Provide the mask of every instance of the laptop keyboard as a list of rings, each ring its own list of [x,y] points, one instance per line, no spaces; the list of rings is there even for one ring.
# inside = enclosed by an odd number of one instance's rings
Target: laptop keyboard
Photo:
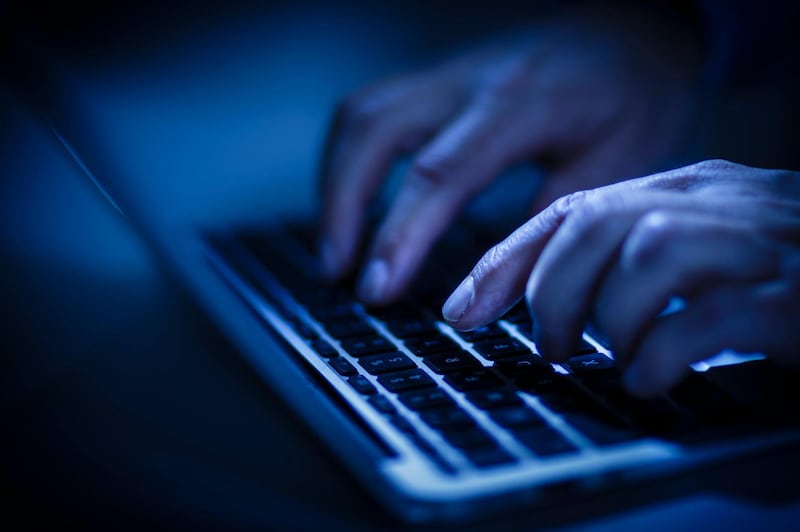
[[[462,234],[440,246],[410,297],[396,304],[378,309],[366,308],[351,296],[351,286],[322,283],[313,251],[313,233],[302,227],[279,233],[254,233],[215,241],[215,249],[260,292],[292,330],[343,381],[439,467],[448,472],[499,467],[523,461],[551,459],[628,443],[653,436],[678,440],[709,437],[727,421],[741,418],[734,404],[700,374],[693,374],[668,395],[646,400],[631,397],[622,389],[620,372],[609,352],[587,335],[565,364],[552,364],[540,357],[531,338],[533,323],[523,304],[517,304],[496,322],[471,331],[457,332],[440,319],[442,303],[488,244]],[[462,270],[441,264],[462,264]]]

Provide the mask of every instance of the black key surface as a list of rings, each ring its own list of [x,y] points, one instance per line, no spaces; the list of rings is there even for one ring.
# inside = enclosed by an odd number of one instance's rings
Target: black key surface
[[[443,437],[453,446],[461,449],[495,447],[497,446],[496,442],[482,429],[478,427],[463,430],[443,431]]]
[[[496,324],[492,323],[469,331],[459,331],[458,334],[466,341],[471,343],[483,340],[500,337],[506,337],[508,336],[507,332],[502,329]]]
[[[458,372],[450,373],[445,376],[445,380],[452,386],[460,391],[469,391],[503,386],[503,382],[498,377],[495,373],[487,369],[477,369]]]
[[[358,392],[363,395],[371,395],[377,393],[377,390],[371,382],[367,378],[362,375],[356,375],[348,378],[348,383]]]
[[[409,303],[400,302],[391,305],[369,309],[369,314],[384,322],[388,322],[409,320],[417,320],[422,316],[419,310]]]
[[[439,352],[448,351],[457,351],[461,348],[451,339],[441,334],[432,335],[409,339],[404,342],[407,348],[413,353],[419,356],[423,356]]]
[[[356,375],[358,372],[354,366],[348,361],[344,358],[333,358],[329,360],[330,366],[339,374],[343,376],[349,376]]]
[[[600,445],[609,445],[629,441],[635,439],[640,436],[639,432],[632,428],[609,423],[604,419],[598,416],[581,413],[568,413],[563,416],[566,421],[595,444]]]
[[[723,423],[744,416],[746,411],[717,386],[708,381],[704,375],[690,371],[687,376],[669,392],[669,396],[680,406],[700,420],[713,424]]]
[[[497,360],[494,364],[494,368],[510,378],[514,379],[519,378],[529,378],[538,375],[548,375],[554,372],[552,365],[541,357],[537,355],[522,355],[520,356],[514,356]]]
[[[477,368],[481,366],[479,362],[469,353],[463,350],[448,352],[429,355],[424,358],[424,362],[434,371],[439,374],[443,374],[448,372],[457,371],[468,369]]]
[[[451,406],[455,404],[452,398],[443,390],[438,389],[426,389],[407,392],[399,395],[400,401],[412,410],[419,411]]]
[[[310,326],[308,324],[297,318],[293,318],[295,319],[288,320],[296,332],[305,338],[309,340],[315,340],[319,337],[316,331]]]
[[[577,451],[574,445],[568,441],[556,431],[549,427],[526,427],[515,431],[514,429],[513,434],[517,440],[528,448],[535,454],[542,456],[549,456]]]
[[[390,320],[386,325],[390,332],[397,337],[402,339],[420,336],[428,336],[439,332],[434,323],[427,320],[410,319]]]
[[[574,412],[590,412],[595,413],[602,408],[599,401],[595,400],[592,396],[575,387],[568,390],[555,393],[544,393],[539,395],[539,400],[549,408],[557,413]]]
[[[518,386],[537,395],[550,394],[558,395],[559,394],[568,394],[575,393],[575,387],[567,378],[560,374],[554,372],[549,374],[539,374],[532,376],[527,376],[515,380]]]
[[[466,450],[465,453],[468,459],[477,466],[483,468],[509,464],[516,462],[516,459],[507,452],[499,448],[482,448]]]
[[[332,321],[324,324],[324,327],[329,334],[335,338],[340,339],[358,337],[366,337],[374,334],[375,330],[360,318],[352,318],[354,319]]]
[[[435,429],[441,430],[450,429],[461,429],[476,426],[475,421],[464,411],[459,408],[448,408],[422,412],[421,417],[426,424]]]
[[[421,369],[414,369],[412,370],[404,371],[386,374],[379,377],[378,380],[386,389],[392,392],[401,392],[407,390],[435,386],[435,382],[426,374]]]
[[[338,351],[330,344],[324,340],[320,339],[315,340],[311,343],[311,347],[321,356],[325,358],[338,357],[339,355]]]
[[[577,375],[592,373],[602,372],[615,369],[615,365],[612,359],[600,353],[593,353],[581,355],[571,357],[567,362],[569,369]]]
[[[401,431],[410,434],[416,434],[416,431],[413,427],[409,421],[400,415],[392,415],[391,420],[392,424]]]
[[[520,406],[513,406],[504,408],[497,409],[490,412],[490,417],[498,424],[505,427],[546,426],[546,421],[537,413],[528,407]]]
[[[342,319],[350,319],[356,317],[352,309],[352,303],[332,303],[328,304],[322,303],[320,304],[313,304],[308,307],[309,312],[316,320],[323,322],[334,321]]]
[[[342,348],[354,357],[358,357],[370,354],[393,351],[397,349],[388,339],[375,335],[373,336],[358,338],[348,338],[341,341]]]
[[[507,338],[500,338],[487,340],[476,343],[474,347],[477,352],[489,360],[495,360],[500,358],[513,356],[532,352],[529,348],[514,338],[509,337]]]
[[[377,375],[416,367],[416,364],[405,355],[398,351],[378,354],[363,357],[359,359],[359,364],[372,375]]]
[[[515,405],[520,405],[524,404],[514,391],[505,389],[495,389],[491,390],[480,390],[467,394],[467,398],[480,409],[491,409]]]
[[[374,395],[368,398],[369,403],[377,410],[382,413],[387,414],[392,414],[396,412],[396,409],[392,403],[385,397],[381,395]]]
[[[530,314],[528,310],[524,304],[517,304],[505,314],[500,318],[513,323],[531,322]]]
[[[597,352],[597,349],[583,338],[581,338],[575,350],[575,355],[585,354],[589,354]]]

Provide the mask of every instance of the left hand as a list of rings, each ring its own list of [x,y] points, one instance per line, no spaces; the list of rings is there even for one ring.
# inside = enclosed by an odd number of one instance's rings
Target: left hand
[[[741,352],[762,352],[782,363],[800,364],[800,173],[752,168],[724,161],[706,161],[691,166],[562,197],[486,253],[442,308],[445,318],[457,329],[469,329],[496,319],[524,293],[536,327],[537,345],[542,355],[557,362],[568,359],[588,319],[609,342],[619,365],[626,369],[625,382],[630,392],[642,396],[657,394],[676,383],[691,364],[729,348]],[[687,303],[682,312],[660,315],[671,298],[678,296]]]

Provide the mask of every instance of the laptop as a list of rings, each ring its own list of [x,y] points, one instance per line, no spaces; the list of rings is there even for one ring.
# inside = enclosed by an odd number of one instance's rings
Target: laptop
[[[440,318],[441,304],[484,250],[502,236],[481,222],[465,218],[440,242],[410,293],[400,303],[379,309],[368,309],[352,297],[352,285],[324,283],[314,251],[315,226],[307,221],[277,220],[267,225],[245,228],[206,228],[177,222],[166,206],[154,206],[137,188],[136,167],[124,163],[106,117],[93,115],[83,93],[46,56],[33,58],[43,68],[29,78],[35,103],[63,148],[120,214],[127,217],[165,265],[233,343],[267,386],[272,389],[391,513],[407,522],[459,522],[526,505],[533,506],[674,474],[800,441],[800,426],[785,410],[746,403],[710,378],[709,363],[702,364],[670,392],[651,400],[634,399],[623,391],[612,351],[587,332],[570,361],[553,365],[540,357],[531,336],[532,322],[523,304],[516,305],[496,322],[469,332],[455,331]]]

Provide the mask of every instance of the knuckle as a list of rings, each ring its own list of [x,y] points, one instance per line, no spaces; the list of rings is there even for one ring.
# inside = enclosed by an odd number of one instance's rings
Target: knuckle
[[[690,171],[683,177],[688,183],[687,189],[699,185],[708,185],[712,184],[722,176],[727,176],[736,175],[747,167],[743,166],[725,159],[711,159],[698,162],[690,167]]]
[[[378,106],[370,104],[368,99],[357,95],[346,98],[339,106],[337,110],[337,119],[344,127],[353,129],[357,131],[362,131],[371,129],[377,121],[379,114],[379,110]]]
[[[553,201],[543,212],[546,216],[560,219],[564,219],[571,213],[583,207],[587,200],[589,195],[588,191],[580,190],[560,197]]]
[[[598,202],[588,202],[584,200],[580,200],[580,208],[576,208],[575,203],[571,208],[572,214],[568,217],[564,223],[564,232],[570,235],[574,238],[589,242],[593,241],[594,237],[605,230],[605,225],[610,221],[618,214],[619,205],[608,197],[608,201]]]
[[[507,61],[487,71],[480,79],[478,85],[478,94],[493,100],[504,101],[511,97],[528,93],[530,84],[535,70],[532,58],[524,53]]]
[[[456,173],[456,165],[451,157],[435,156],[424,154],[415,159],[412,163],[410,171],[414,178],[427,183],[438,185],[448,183]]]
[[[634,224],[623,245],[622,254],[625,263],[634,266],[640,265],[651,261],[665,251],[677,235],[679,231],[680,221],[672,214],[666,211],[656,210],[645,214]]]
[[[740,168],[741,165],[725,159],[718,158],[716,159],[712,159],[701,161],[695,164],[694,167],[698,173],[711,172],[716,172],[720,170],[730,170]]]

